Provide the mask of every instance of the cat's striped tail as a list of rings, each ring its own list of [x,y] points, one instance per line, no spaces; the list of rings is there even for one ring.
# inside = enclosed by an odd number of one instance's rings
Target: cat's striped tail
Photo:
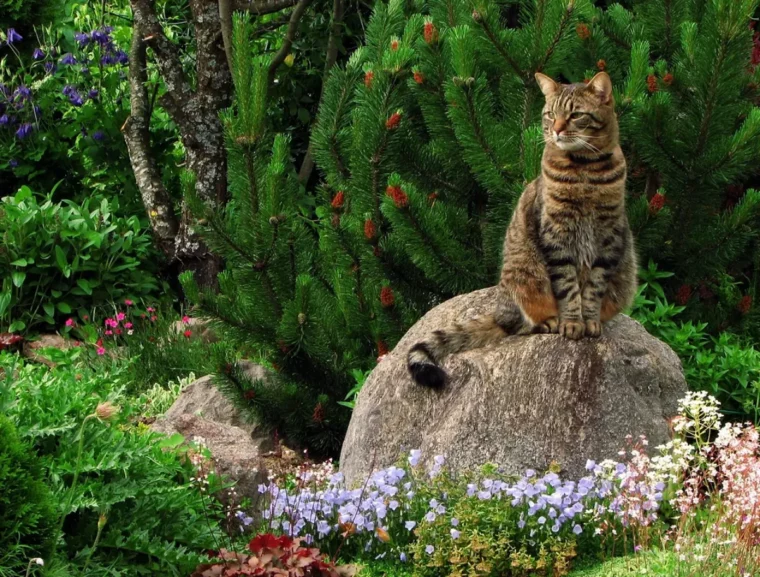
[[[498,317],[491,315],[480,316],[468,321],[454,324],[448,329],[434,331],[430,337],[413,345],[409,350],[407,358],[408,369],[414,381],[421,385],[432,388],[440,388],[446,384],[447,375],[440,365],[444,358],[451,354],[484,347],[499,341],[505,336],[519,334],[526,334],[532,331],[530,323],[526,322],[516,305]]]

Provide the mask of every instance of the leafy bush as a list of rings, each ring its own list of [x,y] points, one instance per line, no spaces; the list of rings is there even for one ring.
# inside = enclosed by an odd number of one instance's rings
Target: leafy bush
[[[301,546],[301,539],[292,539],[286,536],[277,537],[271,534],[263,534],[255,537],[248,545],[251,555],[222,551],[219,562],[200,566],[190,577],[214,577],[222,575],[226,577],[238,577],[246,575],[257,575],[264,577],[339,577],[335,566],[316,549]]]
[[[672,277],[672,273],[659,271],[654,263],[650,262],[649,267],[641,272],[642,282],[631,312],[632,316],[644,325],[649,332],[671,346],[683,362],[685,376],[691,388],[708,392],[719,400],[725,413],[737,419],[751,418],[755,423],[760,423],[760,352],[748,340],[729,332],[724,332],[715,337],[706,333],[707,323],[684,322],[676,319],[686,308],[667,302],[660,280]]]
[[[15,370],[15,378],[6,378],[5,387],[9,389],[3,409],[16,424],[21,437],[33,445],[50,474],[50,484],[64,522],[59,562],[69,566],[71,574],[83,574],[83,566],[88,564],[93,574],[125,575],[186,575],[206,559],[205,552],[218,548],[220,514],[217,505],[190,483],[195,471],[182,455],[168,449],[179,445],[176,439],[163,440],[129,424],[135,416],[135,406],[123,394],[124,370],[94,372],[80,363],[61,365],[54,369],[22,363],[9,354],[1,354],[0,369],[10,376]],[[121,412],[106,423],[92,418],[101,400],[121,404]],[[217,488],[212,476],[210,490]],[[82,442],[81,461],[77,445]],[[78,484],[73,482],[78,470]]]
[[[53,15],[55,9],[59,3],[51,0],[0,0],[0,30],[4,31],[8,28],[14,26],[20,29],[21,25],[26,28],[34,24],[42,23],[47,18]]]
[[[42,481],[42,468],[38,459],[25,444],[19,440],[15,427],[6,417],[0,414],[0,503],[0,576],[5,577],[22,574],[30,558],[37,557],[46,557],[51,547],[55,523],[54,508],[49,489]]]
[[[3,198],[0,204],[0,236],[3,240],[3,247],[0,251],[0,277],[4,278],[0,301],[0,322],[11,332],[55,325],[75,311],[84,317],[92,313],[92,308],[130,297],[147,297],[158,293],[160,286],[154,274],[156,258],[149,232],[144,229],[137,217],[122,218],[115,215],[118,205],[117,201],[87,200],[80,205],[69,201],[54,203],[50,195],[39,200],[28,187],[23,187],[15,196]]]

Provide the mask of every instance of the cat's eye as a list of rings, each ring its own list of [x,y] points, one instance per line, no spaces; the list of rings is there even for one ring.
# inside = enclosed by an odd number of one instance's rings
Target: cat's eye
[[[555,114],[551,111],[548,111],[544,113],[546,117],[553,120],[555,118]]]
[[[588,116],[588,114],[584,112],[575,112],[570,115],[570,119],[573,120],[578,120]]]

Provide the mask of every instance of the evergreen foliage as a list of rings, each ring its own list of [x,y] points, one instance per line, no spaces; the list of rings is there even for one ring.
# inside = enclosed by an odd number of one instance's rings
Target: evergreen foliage
[[[239,401],[302,442],[314,439],[321,450],[335,450],[345,418],[333,405],[348,390],[347,369],[370,369],[427,309],[454,295],[493,284],[498,278],[502,239],[513,207],[526,183],[538,176],[543,144],[539,122],[543,99],[533,77],[537,70],[567,82],[581,82],[606,69],[614,81],[622,144],[629,163],[630,216],[644,263],[652,258],[677,274],[669,291],[717,328],[740,323],[748,329],[754,316],[751,299],[757,287],[757,224],[760,194],[745,189],[760,165],[760,114],[754,104],[758,94],[751,22],[758,0],[645,0],[627,5],[576,0],[525,0],[518,2],[436,0],[378,2],[366,30],[366,43],[328,78],[311,140],[323,183],[305,195],[293,178],[284,138],[266,134],[263,125],[264,90],[254,77],[266,64],[249,58],[240,19],[236,27],[236,105],[225,115],[230,151],[231,204],[224,211],[190,202],[205,221],[210,244],[228,263],[217,295],[198,292],[187,277],[185,283],[205,314],[217,318],[220,328],[277,366],[288,405],[270,388],[239,381],[232,363],[221,375],[231,393],[251,391]]]

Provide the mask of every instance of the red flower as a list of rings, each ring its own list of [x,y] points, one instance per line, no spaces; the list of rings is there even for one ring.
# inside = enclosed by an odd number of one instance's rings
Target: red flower
[[[675,297],[676,303],[681,306],[685,306],[690,299],[692,295],[692,288],[690,285],[684,284],[678,290]]]
[[[370,70],[365,73],[364,81],[365,87],[370,88],[372,84],[374,77],[374,72]]]
[[[278,537],[270,533],[258,535],[249,542],[249,550],[255,553],[259,553],[264,549],[275,549],[280,548],[287,549],[291,547],[293,543],[292,539],[284,535],[279,537]]]
[[[600,59],[596,64],[598,70],[602,71],[606,70],[606,62],[604,59]]]
[[[376,231],[376,227],[371,219],[366,219],[364,225],[364,235],[366,239],[371,240],[375,237]]]
[[[96,345],[99,347],[101,347],[103,343],[103,342],[102,338],[100,338],[96,341]]]
[[[190,338],[192,335],[192,331],[188,329],[189,330],[185,330],[183,334],[185,337],[186,338]]]
[[[669,86],[672,84],[674,77],[672,73],[669,72],[664,75],[662,81],[663,79],[664,84],[668,85]]]
[[[10,333],[0,333],[0,351],[4,350],[11,347],[16,344],[21,342],[25,339],[21,336],[16,334]]]
[[[424,82],[424,76],[421,72],[415,71],[413,74],[414,81],[418,84],[423,84]]]
[[[434,24],[430,20],[424,24],[423,35],[424,39],[427,44],[431,44],[438,41],[438,32]]]
[[[658,89],[657,79],[655,75],[651,74],[647,77],[647,84],[649,92],[652,93],[656,92]]]
[[[398,186],[391,186],[389,185],[386,190],[386,195],[392,199],[394,203],[397,208],[404,208],[408,206],[408,197],[404,191]]]
[[[740,300],[737,306],[738,310],[743,314],[747,314],[750,310],[752,306],[752,295],[744,295]]]
[[[333,198],[331,202],[331,206],[335,209],[339,209],[343,207],[345,200],[345,195],[343,191],[338,191]]]
[[[316,423],[322,423],[325,417],[325,413],[324,408],[321,402],[318,402],[313,411],[312,420]]]
[[[397,111],[392,114],[386,121],[385,125],[388,130],[393,130],[397,128],[400,123],[402,117],[401,113]]]
[[[665,196],[658,192],[649,200],[649,210],[650,214],[655,215],[664,207],[665,203]]]
[[[391,41],[391,50],[393,51],[397,51],[399,46],[399,41],[395,39]]]
[[[581,40],[586,40],[591,37],[591,32],[587,25],[583,23],[579,23],[576,27],[576,33]]]
[[[393,306],[395,302],[395,296],[391,288],[385,285],[381,290],[380,295],[380,299],[381,303],[384,308],[388,308]]]
[[[385,355],[389,352],[388,348],[385,342],[381,340],[377,340],[376,344],[378,351],[378,356],[381,357]]]
[[[84,321],[88,321],[90,317],[88,317],[90,316],[85,314],[82,318]]]

